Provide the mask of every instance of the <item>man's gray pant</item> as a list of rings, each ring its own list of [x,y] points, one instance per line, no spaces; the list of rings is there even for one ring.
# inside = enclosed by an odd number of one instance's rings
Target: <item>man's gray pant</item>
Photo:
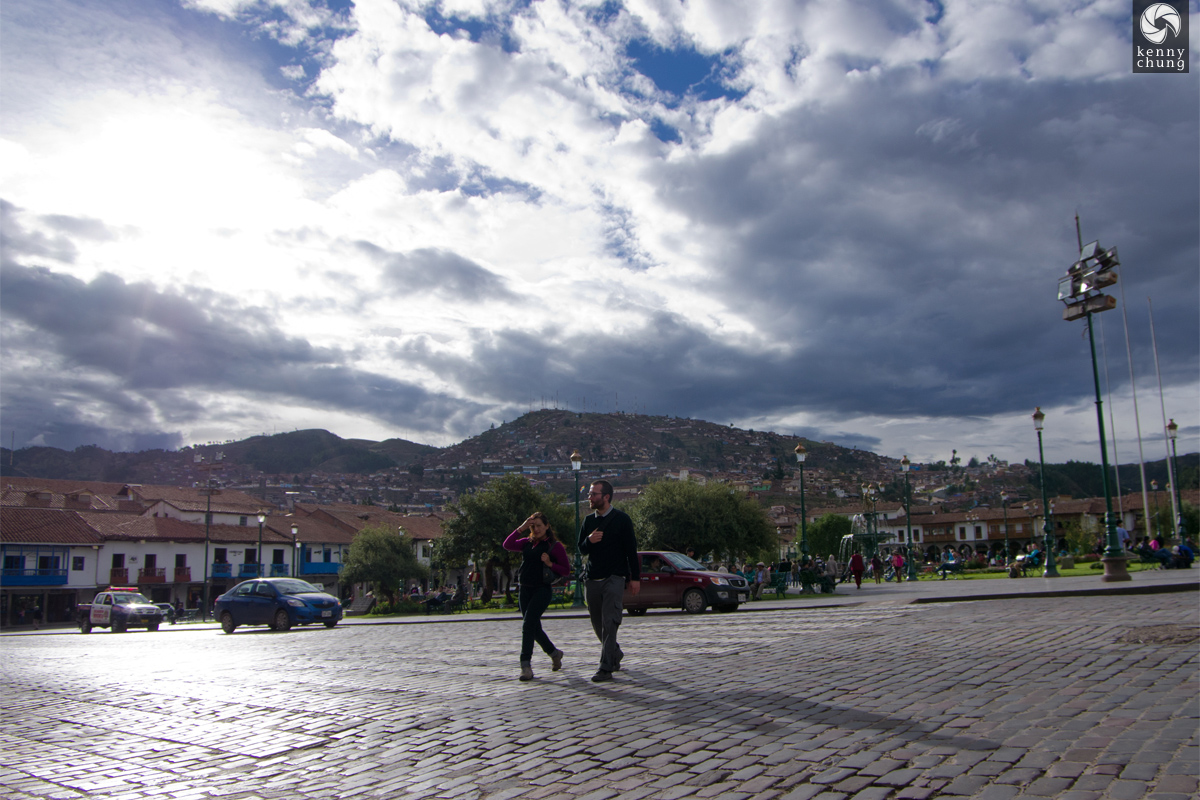
[[[623,653],[617,641],[617,634],[623,610],[623,596],[626,580],[623,576],[615,575],[599,580],[586,580],[586,600],[593,629],[602,646],[599,670],[613,672],[619,668]]]

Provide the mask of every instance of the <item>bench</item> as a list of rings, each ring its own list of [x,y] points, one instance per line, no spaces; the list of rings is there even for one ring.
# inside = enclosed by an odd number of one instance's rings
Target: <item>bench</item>
[[[832,577],[823,574],[819,574],[814,570],[800,570],[799,577],[802,594],[808,594],[823,593],[830,594],[834,592],[835,588],[835,583]]]
[[[788,581],[788,574],[779,572],[772,576],[771,589],[776,595],[777,599],[783,599],[786,597]]]
[[[965,569],[965,561],[954,561],[952,562],[943,562],[935,569],[941,576],[941,580],[946,580],[948,573],[957,578],[962,576]]]

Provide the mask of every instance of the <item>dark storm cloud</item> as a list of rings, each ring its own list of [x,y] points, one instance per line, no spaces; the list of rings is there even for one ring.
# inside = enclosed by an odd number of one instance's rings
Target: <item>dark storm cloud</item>
[[[488,300],[514,300],[518,297],[508,289],[504,280],[489,270],[451,251],[438,248],[422,248],[404,253],[391,252],[368,242],[356,242],[356,247],[381,265],[383,281],[395,294],[431,293],[453,301],[480,302]]]
[[[78,253],[75,246],[66,235],[48,235],[44,232],[27,230],[18,221],[19,209],[7,201],[0,199],[0,263],[6,263],[21,254],[51,259],[63,263],[73,263]]]
[[[663,200],[690,217],[711,248],[712,277],[704,290],[721,293],[775,339],[796,343],[791,357],[741,358],[738,372],[778,386],[747,397],[748,412],[770,413],[789,406],[892,416],[988,414],[1039,404],[1070,403],[1092,391],[1083,323],[1062,323],[1055,282],[1075,258],[1074,212],[1082,215],[1084,238],[1120,246],[1133,326],[1146,292],[1153,292],[1159,333],[1169,325],[1173,339],[1162,354],[1171,365],[1169,382],[1193,382],[1200,367],[1196,222],[1199,210],[1195,92],[1180,91],[1170,104],[1138,83],[1041,84],[984,83],[936,94],[913,92],[901,73],[874,84],[865,82],[836,109],[785,115],[744,148],[662,167],[659,184]],[[1135,362],[1148,363],[1149,335],[1135,342]]]
[[[474,404],[433,394],[418,386],[347,366],[344,353],[285,335],[264,321],[262,310],[243,306],[233,297],[195,288],[186,295],[159,291],[149,284],[128,282],[106,273],[88,282],[41,267],[28,267],[9,261],[0,268],[0,308],[4,318],[0,339],[5,358],[4,405],[5,427],[22,430],[22,438],[62,447],[105,442],[109,445],[152,442],[176,443],[176,435],[160,431],[160,420],[181,425],[214,414],[214,409],[196,403],[195,392],[213,393],[233,399],[259,398],[372,416],[384,421],[439,430],[479,414]],[[95,419],[112,420],[108,428],[88,422]]]

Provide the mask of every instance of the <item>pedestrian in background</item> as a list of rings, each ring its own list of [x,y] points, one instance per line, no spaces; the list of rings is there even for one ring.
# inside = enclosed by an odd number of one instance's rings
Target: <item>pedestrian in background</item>
[[[905,560],[898,550],[891,556],[891,562],[894,572],[894,576],[897,583],[903,582],[903,569],[905,562]]]
[[[860,553],[856,552],[849,558],[849,570],[856,584],[856,588],[861,589],[863,574],[865,570],[865,566],[863,558]]]
[[[884,566],[882,561],[877,554],[874,554],[870,560],[870,567],[876,583],[881,585],[883,576]]]
[[[541,619],[552,599],[552,583],[545,580],[543,567],[549,567],[558,578],[569,574],[570,566],[564,546],[558,541],[546,516],[540,511],[531,515],[507,537],[503,544],[505,550],[522,553],[522,561],[518,573],[518,607],[523,619],[519,679],[526,682],[533,679],[531,660],[535,641],[552,660],[552,671],[559,671],[564,653],[556,648],[542,627]]]
[[[628,515],[612,506],[613,489],[610,483],[602,480],[592,484],[589,491],[589,504],[594,512],[586,517],[580,530],[578,544],[580,552],[589,558],[586,586],[586,600],[593,629],[602,646],[599,668],[592,678],[593,683],[611,680],[613,672],[620,670],[623,653],[616,639],[623,611],[623,595],[627,583],[632,595],[640,593],[640,562],[632,521]]]

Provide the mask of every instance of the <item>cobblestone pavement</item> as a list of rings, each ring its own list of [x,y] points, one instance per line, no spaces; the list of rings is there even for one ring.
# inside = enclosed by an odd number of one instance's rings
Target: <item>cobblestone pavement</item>
[[[285,634],[243,628],[233,635],[185,626],[153,633],[63,633],[3,637],[0,790],[4,798],[282,798],[629,799],[716,798],[902,800],[942,797],[1152,798],[1195,798],[1200,767],[1200,610],[1194,590],[1174,594],[1005,599],[918,605],[887,604],[627,619],[621,631],[627,666],[610,684],[591,684],[599,649],[585,620],[566,616],[548,620],[547,629],[568,657],[558,674],[539,653],[533,683],[517,682],[517,624],[513,621],[303,628]]]

